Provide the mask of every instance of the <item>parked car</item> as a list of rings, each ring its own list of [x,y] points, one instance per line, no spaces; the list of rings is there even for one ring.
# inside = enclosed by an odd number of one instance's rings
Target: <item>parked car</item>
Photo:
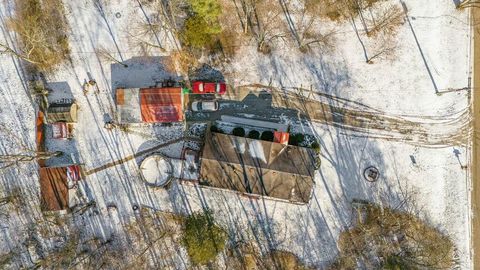
[[[207,112],[216,111],[218,110],[219,106],[218,102],[215,100],[211,101],[193,101],[191,105],[191,109],[196,112],[203,111]]]
[[[194,82],[193,83],[193,93],[198,94],[205,94],[209,93],[218,94],[225,94],[226,92],[226,84],[223,82],[217,82],[219,83],[212,82],[208,82],[196,81]]]

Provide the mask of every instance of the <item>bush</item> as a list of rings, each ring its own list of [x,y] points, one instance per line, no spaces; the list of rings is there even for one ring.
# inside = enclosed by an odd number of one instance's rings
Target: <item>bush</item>
[[[424,269],[417,266],[429,266],[425,269],[451,269],[454,263],[454,251],[455,247],[451,239],[435,228],[409,213],[397,211],[386,207],[381,208],[375,205],[362,203],[361,206],[355,206],[358,211],[357,224],[352,228],[341,233],[338,240],[339,256],[330,269],[355,269],[358,264],[363,265],[368,269]],[[378,258],[385,258],[379,262]]]
[[[207,20],[217,20],[221,13],[221,7],[218,1],[219,0],[190,0],[188,1],[193,11],[194,12]]]
[[[216,125],[211,125],[210,127],[210,131],[214,133],[221,133],[219,129]]]
[[[235,127],[232,132],[233,135],[235,136],[244,137],[245,135],[245,130],[241,127]]]
[[[221,7],[217,0],[190,0],[188,1],[193,12],[193,15],[186,20],[181,37],[184,44],[190,47],[199,49],[204,48],[211,48],[218,42],[218,34],[220,34],[222,30],[218,20],[218,18],[221,13]]]
[[[305,136],[304,135],[299,133],[299,134],[290,135],[289,140],[289,144],[292,145],[297,146],[303,142],[305,140]]]
[[[220,251],[224,249],[227,236],[225,230],[215,224],[211,212],[207,211],[203,213],[195,213],[186,218],[184,225],[185,228],[183,238],[183,243],[185,246],[193,264],[205,264],[214,259]]]
[[[255,139],[259,139],[260,135],[260,133],[259,132],[255,130],[251,130],[248,134],[248,138]]]
[[[262,132],[261,136],[261,140],[269,141],[273,141],[274,137],[274,133],[271,131],[265,131],[263,132]]]
[[[315,142],[312,143],[310,147],[318,154],[320,153],[320,147],[319,143],[315,141]]]
[[[183,43],[190,47],[199,49],[204,48],[210,48],[216,43],[217,39],[217,34],[221,33],[221,28],[218,23],[212,24],[202,17],[198,15],[194,15],[186,20],[184,28],[181,35]]]

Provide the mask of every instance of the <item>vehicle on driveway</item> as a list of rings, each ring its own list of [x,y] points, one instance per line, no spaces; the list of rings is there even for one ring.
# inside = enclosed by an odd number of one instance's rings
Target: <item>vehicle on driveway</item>
[[[210,93],[215,94],[225,94],[226,92],[226,84],[223,82],[216,82],[218,83],[212,82],[208,82],[196,81],[194,82],[193,83],[193,93],[196,94],[206,94]]]
[[[199,112],[211,112],[216,111],[219,109],[219,105],[217,101],[215,100],[211,100],[213,101],[194,101],[192,102],[191,107],[192,111]]]

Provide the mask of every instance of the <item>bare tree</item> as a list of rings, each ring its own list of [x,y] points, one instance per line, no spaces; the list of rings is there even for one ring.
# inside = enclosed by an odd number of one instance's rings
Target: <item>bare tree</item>
[[[118,58],[114,56],[114,54],[103,47],[99,47],[95,49],[95,54],[96,52],[97,57],[103,61],[108,62],[112,62],[117,63],[121,65],[126,68],[128,67],[128,65],[123,63],[124,62],[118,59]]]
[[[137,1],[144,16],[133,22],[126,31],[134,47],[138,47],[144,55],[148,55],[155,50],[162,52],[164,52],[171,46],[178,50],[182,48],[178,38],[179,36],[179,21],[186,16],[185,11],[186,4],[184,0],[175,0],[169,1],[153,0],[151,1]],[[153,12],[148,15],[144,9],[146,5]]]
[[[296,38],[299,49],[303,52],[306,52],[310,50],[312,46],[319,46],[325,48],[332,47],[333,39],[335,32],[334,28],[324,32],[326,33],[322,33],[319,18],[316,14],[312,13],[314,8],[309,1],[305,1],[302,5],[298,5],[298,7],[294,9],[294,13],[297,19],[296,21],[295,28],[296,34],[294,38]]]
[[[25,55],[21,53],[18,52],[10,47],[6,44],[1,44],[0,42],[0,54],[8,54],[19,58],[28,62],[32,64],[38,64],[40,63],[36,61],[31,58],[31,55],[32,51],[27,52],[27,54]]]
[[[411,213],[400,211],[386,207],[382,207],[366,202],[357,201],[352,204],[357,213],[354,227],[341,233],[338,242],[340,253],[338,259],[331,265],[331,269],[353,269],[360,264],[362,268],[373,269],[450,269],[455,263],[454,255],[455,251],[455,246],[449,237]]]
[[[69,47],[67,35],[67,28],[64,13],[63,4],[58,0],[33,1],[23,0],[17,0],[15,13],[13,17],[8,20],[7,26],[18,34],[19,40],[19,49],[14,49],[7,44],[0,44],[0,53],[5,53],[10,54],[24,60],[41,71],[50,71],[65,60],[69,58]]]
[[[278,3],[265,0],[234,0],[234,2],[237,12],[238,17],[240,18],[241,26],[243,33],[251,35],[257,44],[257,48],[260,52],[269,53],[274,42],[279,39],[283,40],[286,36],[286,25],[281,15],[283,11]]]
[[[35,160],[45,160],[54,157],[59,156],[63,154],[64,153],[60,151],[52,152],[48,152],[36,151],[38,152],[34,152],[25,154],[10,154],[0,155],[0,169],[4,169],[14,165],[20,162],[29,162]]]
[[[403,10],[396,4],[389,4],[389,5],[377,8],[376,10],[369,9],[369,16],[366,20],[367,30],[367,36],[374,36],[380,33],[393,36],[397,33],[399,26],[403,24],[405,20],[404,17],[405,16]]]

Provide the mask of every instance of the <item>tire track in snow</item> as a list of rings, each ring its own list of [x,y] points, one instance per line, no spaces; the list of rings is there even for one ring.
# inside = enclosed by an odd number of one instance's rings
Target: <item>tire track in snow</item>
[[[468,139],[472,132],[471,124],[471,113],[468,107],[457,113],[441,116],[391,115],[358,102],[302,88],[280,88],[258,84],[253,84],[238,87],[242,88],[258,88],[270,90],[272,95],[272,106],[296,109],[305,114],[308,119],[315,123],[334,126],[348,131],[355,132],[355,136],[367,135],[372,138],[402,141],[412,144],[433,147],[442,147],[452,145],[466,145]]]

